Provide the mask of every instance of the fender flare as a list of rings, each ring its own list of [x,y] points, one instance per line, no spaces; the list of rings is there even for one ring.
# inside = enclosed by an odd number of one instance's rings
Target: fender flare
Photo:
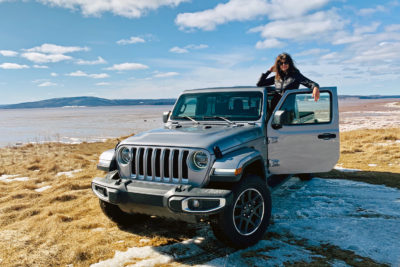
[[[117,169],[116,154],[115,149],[109,149],[101,154],[99,158],[99,161],[97,165],[97,169],[108,172],[112,171]]]
[[[265,168],[262,156],[259,151],[252,148],[246,147],[247,148],[242,148],[226,154],[221,158],[216,160],[213,165],[210,174],[210,182],[236,182],[240,181],[247,166],[259,160],[262,165],[262,173],[265,178]]]

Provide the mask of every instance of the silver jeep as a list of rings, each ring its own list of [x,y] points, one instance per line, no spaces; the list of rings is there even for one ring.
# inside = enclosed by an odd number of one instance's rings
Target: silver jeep
[[[112,220],[120,224],[133,222],[137,213],[159,216],[192,222],[202,220],[209,220],[215,235],[220,241],[237,248],[243,248],[254,244],[262,238],[268,226],[271,214],[271,192],[294,174],[303,180],[310,179],[312,173],[330,171],[339,158],[339,128],[337,93],[335,87],[320,88],[321,95],[319,101],[315,102],[309,89],[289,90],[284,93],[276,106],[271,108],[272,100],[276,94],[274,88],[245,87],[186,90],[180,95],[172,111],[163,114],[164,127],[137,134],[119,143],[114,149],[104,152],[100,157],[98,168],[108,172],[104,178],[94,178],[92,185],[93,192],[100,200],[100,205],[104,213]]]

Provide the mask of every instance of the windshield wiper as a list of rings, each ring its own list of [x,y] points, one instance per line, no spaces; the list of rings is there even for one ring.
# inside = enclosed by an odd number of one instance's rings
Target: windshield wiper
[[[197,124],[201,124],[199,122],[192,118],[188,116],[183,116],[183,117],[188,119],[196,123]]]
[[[205,119],[209,118],[214,119],[220,119],[225,121],[229,123],[229,124],[233,124],[235,125],[236,123],[224,117],[220,116],[207,116],[209,117],[204,117]]]

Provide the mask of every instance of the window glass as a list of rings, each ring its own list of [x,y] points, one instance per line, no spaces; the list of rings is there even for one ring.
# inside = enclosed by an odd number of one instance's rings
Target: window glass
[[[201,93],[185,94],[180,96],[172,113],[171,119],[176,120],[186,120],[190,117],[198,121],[207,120],[224,120],[216,117],[222,117],[234,121],[239,121],[258,120],[262,113],[262,100],[263,96],[261,92],[242,91],[240,92],[221,92]]]
[[[329,123],[331,119],[331,98],[330,93],[326,92],[321,92],[319,101],[315,102],[311,94],[298,93],[300,94],[290,94],[285,100],[283,104],[278,110],[285,110],[283,117],[283,125],[310,124]]]
[[[192,97],[187,97],[189,98],[185,98],[182,104],[180,105],[178,114],[184,114],[187,116],[194,116],[195,114],[196,109],[197,99]]]

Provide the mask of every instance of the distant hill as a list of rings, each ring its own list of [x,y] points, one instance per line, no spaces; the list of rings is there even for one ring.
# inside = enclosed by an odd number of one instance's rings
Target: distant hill
[[[27,102],[16,104],[0,105],[0,109],[11,109],[34,108],[52,108],[59,107],[82,106],[90,107],[101,106],[118,106],[141,105],[173,105],[177,99],[115,99],[113,100],[95,97],[90,97],[84,96],[82,97],[78,97],[56,98],[39,101],[31,102]]]
[[[106,106],[119,106],[142,105],[173,105],[177,99],[172,98],[168,99],[109,99],[94,97],[83,96],[81,97],[76,97],[56,98],[39,101],[5,105],[0,105],[0,109],[14,109],[37,108],[53,108],[60,107],[83,106],[87,107]],[[386,96],[378,95],[339,95],[339,100],[350,99],[378,99],[399,98],[400,100],[400,95],[390,95]]]

